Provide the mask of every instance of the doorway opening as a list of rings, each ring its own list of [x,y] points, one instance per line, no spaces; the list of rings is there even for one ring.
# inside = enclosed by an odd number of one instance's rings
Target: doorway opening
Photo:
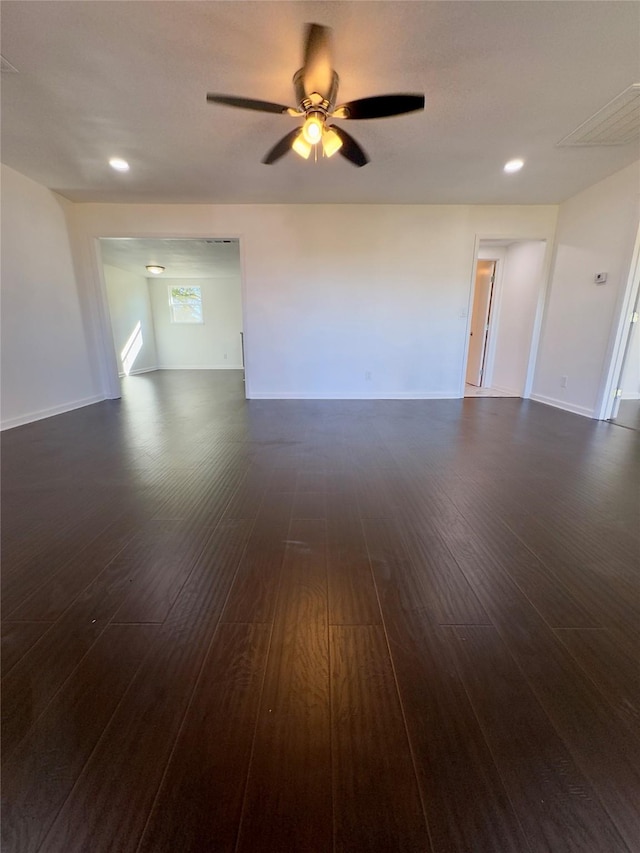
[[[497,260],[477,260],[473,302],[465,384],[477,390],[483,387],[483,377],[486,371],[488,334],[490,325],[497,265]]]
[[[528,395],[532,379],[537,322],[540,312],[546,244],[545,240],[492,239],[479,241],[472,286],[465,372],[464,396],[524,397]]]
[[[102,272],[114,355],[120,383],[130,376],[160,370],[236,370],[244,380],[243,321],[239,243],[238,238],[166,239],[144,238],[99,238]]]

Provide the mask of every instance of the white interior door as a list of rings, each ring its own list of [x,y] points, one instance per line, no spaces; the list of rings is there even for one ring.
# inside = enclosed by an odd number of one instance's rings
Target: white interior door
[[[615,420],[618,416],[621,400],[625,396],[629,399],[640,400],[640,324],[639,320],[640,308],[640,292],[639,290],[634,308],[629,320],[630,329],[627,339],[619,378],[615,391],[615,396],[611,410],[610,419]]]
[[[478,260],[477,263],[473,305],[467,363],[466,383],[481,387],[487,336],[489,324],[489,317],[495,269],[495,261],[485,260]]]

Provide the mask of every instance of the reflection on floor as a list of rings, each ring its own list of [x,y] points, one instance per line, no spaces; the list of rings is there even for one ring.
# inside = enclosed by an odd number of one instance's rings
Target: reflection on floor
[[[485,387],[480,387],[469,384],[465,384],[465,397],[517,397],[518,395],[496,389]]]
[[[245,400],[241,370],[161,370],[125,378],[121,400],[105,401],[2,432],[2,765],[4,853],[332,853],[599,853],[638,853],[638,701],[637,491],[640,435],[532,401],[517,399],[460,404],[460,400]]]
[[[618,413],[615,419],[612,419],[612,423],[632,429],[640,432],[640,400],[621,400]]]

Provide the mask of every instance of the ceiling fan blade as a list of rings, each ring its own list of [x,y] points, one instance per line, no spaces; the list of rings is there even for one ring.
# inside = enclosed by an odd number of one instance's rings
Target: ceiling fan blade
[[[337,107],[332,116],[336,118],[354,119],[359,120],[387,117],[424,109],[426,97],[422,94],[391,94],[360,99],[346,103]]]
[[[303,81],[305,93],[308,97],[313,93],[319,93],[324,99],[329,99],[333,82],[333,72],[331,54],[331,28],[317,24],[307,24],[303,68]]]
[[[368,163],[369,159],[367,155],[360,145],[347,133],[341,128],[332,124],[331,129],[337,134],[342,142],[339,152],[345,158],[358,167],[362,167]]]
[[[296,127],[295,129],[287,134],[274,145],[262,160],[262,164],[272,164],[290,151],[293,141],[300,132],[300,127]]]
[[[213,93],[207,93],[207,102],[222,104],[229,106],[270,113],[287,114],[290,108],[284,105],[265,101],[225,95]]]

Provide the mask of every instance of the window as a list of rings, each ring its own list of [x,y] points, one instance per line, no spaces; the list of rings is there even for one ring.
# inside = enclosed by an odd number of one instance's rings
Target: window
[[[169,303],[171,319],[171,323],[203,323],[202,299],[201,288],[197,286],[184,287],[180,286],[169,286]]]

